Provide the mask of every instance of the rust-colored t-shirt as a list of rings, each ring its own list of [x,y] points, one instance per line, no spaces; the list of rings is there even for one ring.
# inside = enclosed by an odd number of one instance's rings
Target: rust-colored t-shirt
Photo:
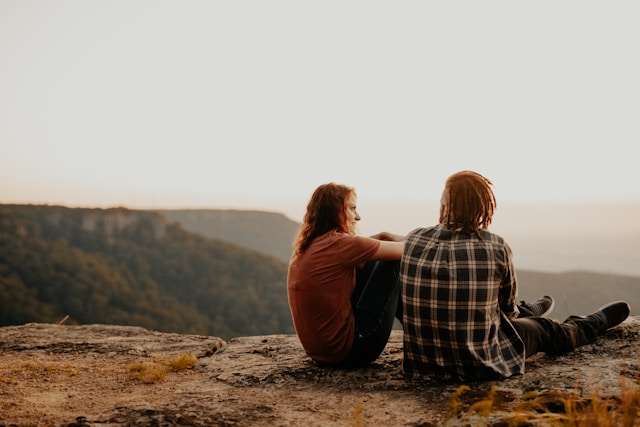
[[[307,355],[316,361],[337,363],[344,359],[351,348],[354,338],[355,322],[350,300],[355,286],[355,268],[363,265],[378,249],[380,242],[373,238],[330,232],[316,238],[302,255],[290,263],[288,273],[288,300],[296,332]]]

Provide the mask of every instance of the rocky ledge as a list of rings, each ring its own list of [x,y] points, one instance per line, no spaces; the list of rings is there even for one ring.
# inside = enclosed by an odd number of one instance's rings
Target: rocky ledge
[[[48,324],[29,324],[0,328],[0,426],[163,426],[186,425],[213,426],[323,426],[376,425],[420,426],[465,425],[544,425],[570,415],[572,402],[587,407],[602,398],[608,406],[625,403],[625,396],[636,396],[639,370],[638,345],[640,318],[632,317],[600,338],[597,342],[560,357],[537,355],[528,360],[524,375],[505,380],[462,384],[423,380],[408,380],[402,377],[402,332],[394,331],[380,359],[366,369],[340,370],[318,368],[306,357],[295,335],[275,335],[233,338],[227,342],[215,337],[162,333],[135,327],[104,325],[71,326]],[[166,375],[144,381],[132,374],[134,367],[169,366],[169,362],[187,354],[193,362],[183,368],[163,371]]]

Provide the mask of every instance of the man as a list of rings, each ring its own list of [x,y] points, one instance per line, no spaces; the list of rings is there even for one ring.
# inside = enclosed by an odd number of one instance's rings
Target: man
[[[470,380],[505,378],[524,373],[525,358],[538,352],[561,354],[592,342],[606,330],[619,324],[628,317],[630,310],[626,302],[614,302],[587,316],[572,316],[561,322],[538,316],[528,317],[519,316],[517,280],[510,247],[501,237],[488,231],[497,204],[489,179],[473,171],[462,171],[448,177],[442,194],[439,224],[432,227],[416,229],[407,235],[401,265],[400,279],[402,288],[404,343],[403,369],[406,376],[415,377],[430,375],[445,379]]]

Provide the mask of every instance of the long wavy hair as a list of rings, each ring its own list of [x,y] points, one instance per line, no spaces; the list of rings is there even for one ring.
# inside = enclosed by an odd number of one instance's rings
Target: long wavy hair
[[[310,245],[315,238],[331,231],[338,232],[349,233],[349,229],[347,225],[346,204],[350,196],[356,194],[354,188],[345,185],[337,184],[333,182],[317,186],[307,205],[306,212],[298,234],[293,245],[293,258],[300,256]]]
[[[497,206],[496,198],[492,189],[492,182],[477,172],[469,171],[461,171],[450,176],[445,183],[445,188],[448,189],[449,207],[448,213],[441,212],[440,222],[452,229],[461,229],[467,232],[476,234],[480,237],[479,230],[487,229],[492,221],[493,215]]]

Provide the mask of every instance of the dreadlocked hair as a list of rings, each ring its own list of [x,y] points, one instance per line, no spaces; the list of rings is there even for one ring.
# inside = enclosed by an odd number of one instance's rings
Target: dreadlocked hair
[[[449,191],[449,212],[444,222],[450,228],[455,229],[460,228],[464,231],[474,233],[480,237],[479,230],[483,229],[487,229],[491,222],[495,210],[497,206],[496,198],[491,188],[492,182],[477,172],[469,171],[461,171],[450,176],[447,180],[445,186]]]
[[[313,193],[307,206],[305,215],[297,236],[293,245],[293,258],[297,257],[303,253],[310,245],[315,238],[331,231],[348,233],[346,214],[346,201],[352,194],[356,195],[353,187],[332,183],[320,185]]]

